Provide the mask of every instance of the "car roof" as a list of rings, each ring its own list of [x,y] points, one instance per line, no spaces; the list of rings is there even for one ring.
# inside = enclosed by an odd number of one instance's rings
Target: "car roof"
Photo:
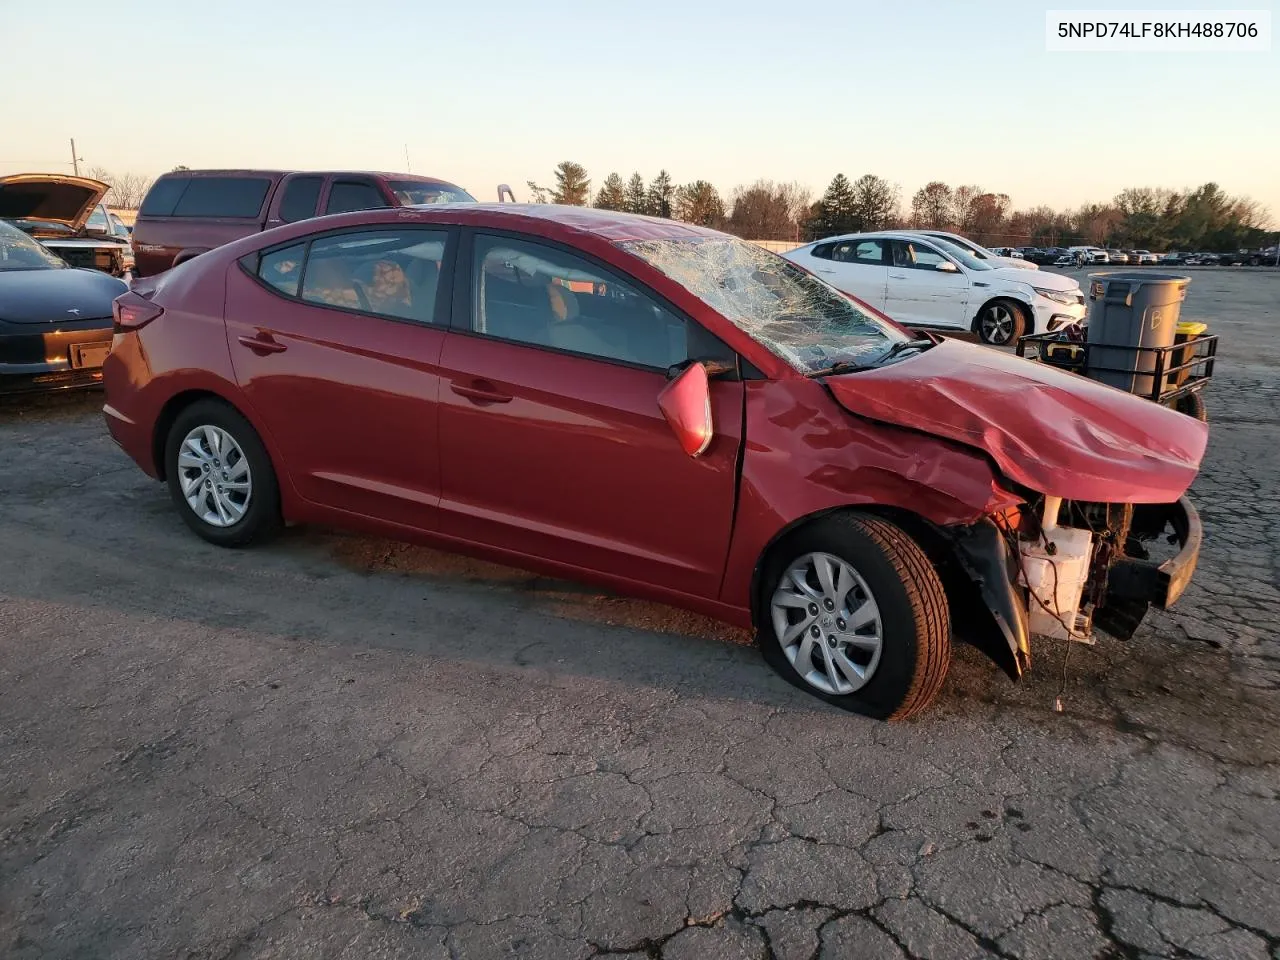
[[[886,230],[884,231],[876,231],[846,234],[823,238],[810,244],[810,246],[820,243],[839,242],[855,239],[875,239],[879,238],[898,239],[920,239],[922,235],[928,236],[919,231],[903,230]]]
[[[409,211],[420,215],[423,222],[446,222],[464,225],[503,227],[551,236],[558,234],[594,236],[612,242],[657,239],[688,239],[698,237],[728,237],[723,233],[700,226],[667,219],[585,207],[550,204],[473,203],[415,205],[399,208],[402,213]]]

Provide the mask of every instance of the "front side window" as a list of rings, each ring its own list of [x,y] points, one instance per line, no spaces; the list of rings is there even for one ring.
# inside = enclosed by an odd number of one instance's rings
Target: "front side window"
[[[326,206],[326,214],[333,214],[386,207],[387,203],[379,190],[372,183],[352,181],[336,181],[332,184]]]
[[[894,240],[893,245],[893,263],[895,267],[936,271],[940,263],[948,262],[946,258],[931,246],[918,241]]]
[[[93,211],[86,222],[86,228],[95,230],[105,234],[112,234],[111,226],[104,208],[100,204],[93,209]]]
[[[312,241],[307,255],[300,296],[304,301],[401,319],[429,323],[437,322],[436,300],[447,238],[445,231],[398,229],[378,229],[351,232],[322,237]]]
[[[686,322],[629,283],[583,259],[560,249],[526,241],[480,235],[475,242],[472,330],[494,337],[663,370],[688,358],[688,330]]]
[[[448,184],[419,181],[392,181],[388,185],[402,205],[436,204],[455,202],[476,202],[474,198],[463,190]]]
[[[854,301],[810,273],[759,246],[736,238],[718,236],[697,238],[624,241],[619,246],[661,271],[776,355],[806,374],[818,374],[841,362],[860,363],[883,354],[891,346],[908,338],[899,330],[860,308]]]
[[[310,218],[315,215],[323,178],[316,176],[300,176],[289,179],[285,185],[281,200],[279,214],[282,221],[290,223]]]

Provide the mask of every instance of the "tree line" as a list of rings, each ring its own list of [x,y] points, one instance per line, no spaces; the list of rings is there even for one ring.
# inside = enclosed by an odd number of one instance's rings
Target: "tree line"
[[[585,167],[567,160],[556,167],[552,187],[528,182],[533,201],[570,204],[671,218],[724,230],[748,239],[806,241],[846,233],[895,228],[939,229],[960,233],[986,246],[1067,246],[1088,244],[1157,250],[1231,250],[1260,247],[1270,241],[1268,213],[1250,198],[1228,195],[1215,182],[1182,191],[1138,186],[1123,190],[1107,203],[1090,203],[1065,211],[1043,205],[1015,211],[1008,195],[973,185],[952,186],[939,180],[923,185],[904,205],[898,186],[875,174],[865,174],[853,180],[838,173],[816,201],[803,185],[765,180],[734,188],[726,199],[706,179],[677,184],[665,168],[647,183],[638,171],[625,180],[616,172],[609,174],[595,193]]]

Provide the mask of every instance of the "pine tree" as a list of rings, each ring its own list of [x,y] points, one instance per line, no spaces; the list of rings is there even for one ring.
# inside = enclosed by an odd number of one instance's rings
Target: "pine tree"
[[[816,205],[813,227],[816,234],[823,236],[831,236],[852,232],[855,228],[853,221],[854,196],[852,186],[844,174],[840,173],[834,177],[820,201]]]
[[[653,180],[648,190],[648,209],[651,214],[659,217],[668,218],[672,217],[672,203],[675,192],[675,187],[670,176],[664,168]]]
[[[555,173],[556,187],[551,194],[552,202],[559,204],[582,206],[588,203],[590,196],[590,180],[584,167],[572,161],[564,161],[557,165]]]
[[[626,188],[622,179],[615,171],[608,175],[596,197],[594,204],[595,208],[617,211],[626,210]]]
[[[725,210],[723,202],[716,188],[706,180],[698,180],[677,189],[675,197],[675,216],[679,220],[704,226],[717,227],[721,226],[725,219]]]
[[[648,192],[645,187],[644,180],[637,171],[631,177],[628,182],[625,194],[625,204],[624,208],[628,213],[645,214],[650,213]]]

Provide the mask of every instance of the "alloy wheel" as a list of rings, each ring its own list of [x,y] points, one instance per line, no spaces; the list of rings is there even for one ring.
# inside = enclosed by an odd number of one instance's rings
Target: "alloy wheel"
[[[198,518],[211,526],[223,528],[232,526],[242,518],[249,506],[253,491],[252,476],[248,460],[234,437],[224,429],[210,424],[194,427],[185,437],[179,449],[177,461],[181,491],[189,507]]]
[[[864,579],[849,563],[832,554],[816,552],[801,556],[784,572],[771,600],[771,616],[777,640],[791,665],[810,686],[827,694],[844,695],[860,690],[872,677],[879,663],[883,646],[883,627],[878,606]]]
[[[984,340],[990,344],[1001,345],[1009,342],[1013,333],[1015,322],[1015,318],[1010,308],[1001,304],[993,304],[984,311],[981,323],[981,330]]]

